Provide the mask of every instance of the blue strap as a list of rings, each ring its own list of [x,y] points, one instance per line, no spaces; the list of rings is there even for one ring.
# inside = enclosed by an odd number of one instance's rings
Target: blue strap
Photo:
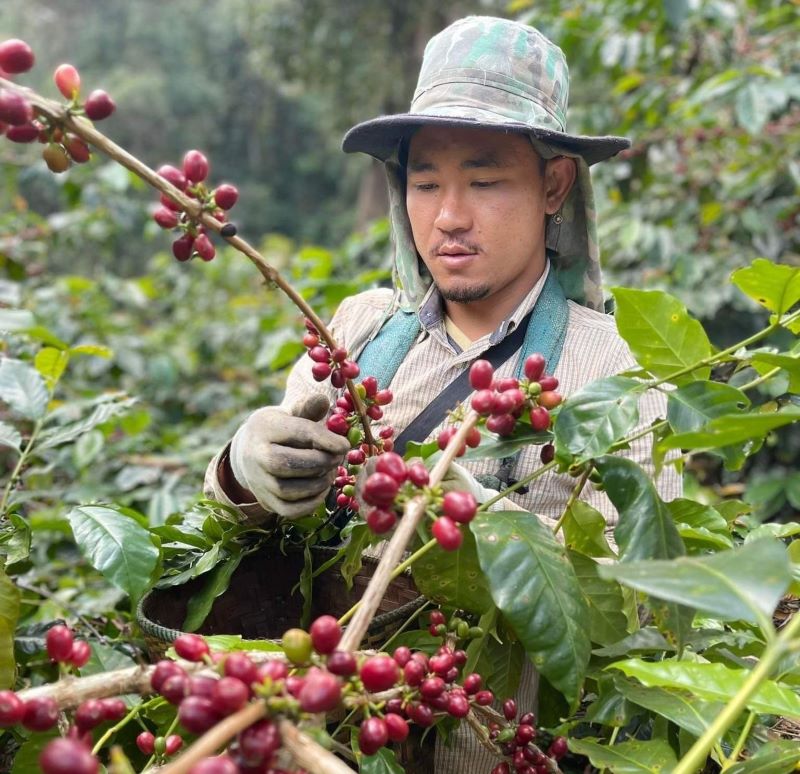
[[[541,292],[532,311],[516,368],[516,377],[522,377],[525,359],[537,351],[546,359],[548,373],[553,373],[560,359],[566,334],[569,313],[567,301],[555,273],[551,268]],[[398,310],[389,319],[374,338],[367,343],[357,360],[362,376],[371,375],[376,377],[380,388],[388,387],[401,364],[413,345],[421,329],[417,313]]]

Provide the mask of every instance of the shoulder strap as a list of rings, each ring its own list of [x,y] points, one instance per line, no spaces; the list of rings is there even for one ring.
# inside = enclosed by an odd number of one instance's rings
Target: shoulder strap
[[[421,329],[417,313],[397,310],[385,323],[374,337],[366,343],[357,359],[361,374],[376,376],[380,389],[388,387],[403,360],[411,348]]]

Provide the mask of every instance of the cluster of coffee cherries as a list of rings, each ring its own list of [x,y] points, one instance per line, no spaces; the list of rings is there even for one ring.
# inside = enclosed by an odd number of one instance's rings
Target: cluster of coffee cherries
[[[562,396],[555,391],[559,382],[554,376],[545,374],[546,361],[542,355],[537,353],[528,357],[524,364],[525,378],[520,380],[514,377],[496,377],[491,362],[477,359],[472,365],[469,374],[470,384],[476,392],[471,397],[470,405],[485,421],[486,429],[501,436],[508,436],[512,434],[519,418],[526,413],[533,431],[544,432],[550,428],[551,420],[550,411],[562,403]],[[448,428],[442,433],[455,432],[453,428]],[[438,440],[442,446],[442,435]],[[445,437],[445,443],[450,437]]]
[[[204,212],[208,212],[217,220],[223,223],[219,233],[224,237],[234,237],[237,231],[235,225],[227,221],[227,213],[238,201],[239,191],[233,184],[224,183],[210,189],[206,184],[210,169],[209,161],[203,153],[197,150],[190,150],[185,154],[181,168],[166,164],[157,169],[157,174],[190,198],[197,200]],[[173,241],[172,250],[174,257],[180,261],[186,261],[196,255],[205,261],[212,261],[216,254],[216,249],[205,227],[187,213],[167,195],[161,193],[158,206],[153,213],[153,219],[164,230],[180,230],[181,235]]]
[[[330,378],[331,383],[335,388],[340,389],[345,386],[345,380],[357,378],[360,372],[358,364],[349,359],[347,350],[341,347],[331,349],[322,339],[319,332],[313,322],[306,317],[304,321],[306,331],[302,341],[307,350],[307,354],[313,362],[312,375],[315,381],[322,382]],[[342,427],[335,426],[328,428],[342,435],[347,435],[347,430],[341,432]]]
[[[44,774],[95,774],[99,769],[99,761],[91,754],[93,730],[104,723],[117,722],[125,716],[127,709],[123,699],[116,698],[88,699],[80,704],[74,712],[65,737],[54,739],[45,746],[40,756],[40,766]],[[50,730],[58,724],[60,713],[59,706],[53,698],[45,696],[30,698],[24,701],[15,691],[3,690],[0,694],[0,727],[5,728],[20,725],[29,731],[42,732]],[[87,663],[91,655],[91,648],[86,641],[75,639],[72,630],[65,625],[59,624],[49,629],[46,636],[46,648],[49,659],[64,668],[81,668]]]
[[[461,491],[450,491],[442,494],[441,489],[429,487],[429,472],[422,462],[413,462],[409,464],[394,452],[386,452],[377,457],[374,470],[365,480],[362,495],[364,501],[373,507],[365,516],[366,524],[377,534],[386,533],[395,526],[399,514],[408,500],[423,492],[429,497],[430,512],[435,514],[431,528],[432,535],[443,550],[452,551],[459,549],[463,539],[460,526],[468,523],[476,516],[478,505],[472,493]]]
[[[9,89],[0,89],[0,134],[17,143],[31,143],[37,141],[46,145],[41,154],[49,169],[56,174],[64,172],[74,163],[86,163],[90,158],[89,146],[81,139],[36,110],[27,98],[17,92]],[[54,82],[61,93],[68,101],[68,109],[71,114],[84,115],[94,121],[105,119],[115,111],[115,102],[104,90],[94,90],[81,103],[80,96],[81,79],[77,69],[68,63],[57,66],[54,75]],[[26,72],[32,68],[35,60],[32,49],[23,40],[11,39],[0,43],[0,76],[7,77]]]

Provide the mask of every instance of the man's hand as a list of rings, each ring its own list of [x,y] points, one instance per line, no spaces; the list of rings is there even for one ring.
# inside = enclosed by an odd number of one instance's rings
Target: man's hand
[[[238,483],[251,492],[260,505],[267,510],[289,519],[297,518],[312,513],[324,499],[335,477],[337,467],[350,447],[347,438],[333,433],[327,429],[324,421],[330,407],[328,398],[317,394],[299,401],[288,411],[275,407],[265,407],[254,412],[238,430],[231,443],[230,456],[231,472]]]

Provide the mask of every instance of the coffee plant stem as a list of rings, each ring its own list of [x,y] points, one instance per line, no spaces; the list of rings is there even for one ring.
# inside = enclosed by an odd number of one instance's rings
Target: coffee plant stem
[[[781,368],[776,366],[777,367],[771,369],[762,375],[740,386],[739,389],[744,392],[754,388],[767,381],[780,372]]]
[[[725,707],[677,765],[671,774],[693,774],[702,768],[709,752],[740,715],[752,696],[769,676],[775,665],[791,647],[793,639],[800,634],[800,615],[796,615],[784,628],[778,637],[768,644],[758,663],[748,676],[741,688]]]
[[[580,495],[584,488],[594,467],[591,462],[586,464],[586,469],[581,475],[572,490],[566,503],[563,511],[552,530],[555,536],[560,531],[567,516],[571,508]]]
[[[505,489],[500,492],[495,496],[481,504],[478,508],[478,512],[487,511],[490,507],[504,498],[509,494],[526,485],[540,476],[556,467],[557,462],[553,461],[542,466]]]
[[[653,388],[665,383],[673,382],[676,378],[692,373],[699,368],[712,365],[723,360],[740,349],[744,349],[766,337],[783,326],[800,319],[800,310],[788,315],[782,320],[777,320],[758,332],[729,347],[675,372],[665,377],[646,383],[647,388]]]
[[[301,767],[317,774],[353,774],[353,770],[342,761],[316,743],[288,720],[282,720],[279,725],[284,746],[290,751],[295,762]]]
[[[719,759],[723,772],[737,761],[745,745],[748,736],[756,720],[757,714],[751,711],[743,728],[731,753],[726,760],[723,756]]]
[[[95,744],[92,750],[92,755],[97,755],[111,737],[139,715],[143,711],[147,710],[150,706],[159,703],[165,703],[161,697],[156,697],[146,702],[134,706],[120,721],[105,731]]]
[[[417,527],[424,515],[428,500],[423,494],[409,501],[399,522],[356,610],[352,622],[346,630],[339,646],[341,650],[353,650],[357,649],[392,579],[392,573],[401,560],[406,547],[416,531]],[[430,473],[430,486],[434,487],[441,482],[457,452],[465,442],[468,433],[476,424],[479,418],[477,413],[471,410],[466,415],[462,423],[445,448],[441,456]]]
[[[94,636],[98,641],[104,644],[108,643],[108,638],[97,630],[88,619],[63,600],[42,586],[34,586],[28,585],[17,579],[15,582],[18,588],[30,592],[53,602],[83,624]]]
[[[202,210],[201,204],[189,197],[123,148],[115,143],[95,128],[93,123],[84,117],[74,115],[60,103],[44,98],[32,90],[0,77],[0,86],[22,95],[41,113],[58,125],[63,125],[80,137],[174,201],[194,219],[218,233],[224,224]],[[307,318],[311,320],[329,347],[334,350],[338,345],[329,330],[307,302],[253,246],[239,236],[223,237],[233,247],[250,259],[268,283],[278,287]],[[353,381],[348,379],[346,385],[363,427],[366,442],[371,448],[375,445],[364,405],[356,390]]]
[[[8,507],[8,503],[11,493],[19,480],[21,473],[34,446],[43,425],[43,420],[39,419],[35,424],[33,428],[28,442],[20,455],[4,490],[2,498],[0,501],[0,517],[5,517]]]

